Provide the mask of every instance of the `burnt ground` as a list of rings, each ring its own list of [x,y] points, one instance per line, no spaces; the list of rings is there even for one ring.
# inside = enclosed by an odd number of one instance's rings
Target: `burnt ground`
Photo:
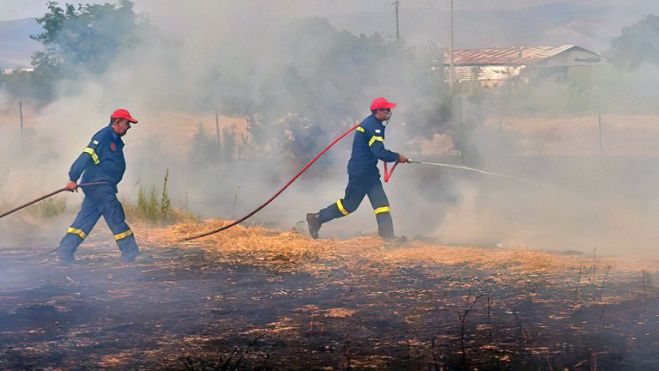
[[[652,274],[643,271],[625,270],[615,271],[606,266],[581,264],[573,269],[553,270],[519,270],[473,264],[446,264],[418,261],[380,261],[359,255],[314,258],[314,264],[325,268],[317,271],[299,270],[286,255],[269,256],[265,262],[256,254],[228,254],[199,247],[143,247],[144,253],[136,263],[122,264],[112,243],[100,243],[82,247],[75,265],[62,266],[43,256],[16,250],[0,249],[0,369],[346,369],[350,368],[427,369],[605,369],[646,370],[659,369],[659,293],[652,285]],[[408,249],[405,245],[382,249]]]

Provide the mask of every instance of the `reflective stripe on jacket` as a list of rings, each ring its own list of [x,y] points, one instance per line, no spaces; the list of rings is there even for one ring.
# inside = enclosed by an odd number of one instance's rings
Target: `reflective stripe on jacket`
[[[96,133],[92,138],[88,146],[84,148],[82,152],[72,165],[69,174],[70,180],[77,181],[82,174],[82,182],[84,183],[105,181],[115,188],[115,193],[117,184],[121,181],[125,171],[126,165],[123,151],[124,143],[120,137],[113,132],[112,127],[109,125]]]
[[[385,133],[385,128],[381,121],[377,120],[374,115],[370,115],[362,121],[355,133],[353,142],[351,158],[348,164],[348,173],[352,175],[358,175],[371,171],[380,172],[377,168],[377,163],[378,159],[386,162],[395,162],[399,160],[399,154],[388,150],[384,147]]]

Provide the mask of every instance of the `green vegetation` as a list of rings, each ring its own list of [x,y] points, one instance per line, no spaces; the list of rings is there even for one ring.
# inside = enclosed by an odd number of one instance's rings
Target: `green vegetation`
[[[139,214],[141,216],[149,220],[154,221],[161,219],[166,218],[168,215],[161,213],[160,202],[157,193],[155,185],[151,186],[150,188],[146,189],[140,184],[138,191],[137,207],[136,210]]]
[[[216,136],[206,132],[201,122],[199,123],[196,131],[193,137],[191,147],[189,151],[188,157],[190,161],[197,166],[216,163],[219,157],[221,157],[222,152],[221,143],[218,144]]]
[[[66,210],[66,199],[63,197],[51,197],[36,204],[27,208],[28,211],[31,215],[43,218],[52,218],[65,212]]]
[[[169,170],[168,168],[163,179],[162,188],[156,186],[155,184],[150,187],[145,187],[140,183],[137,194],[137,202],[134,203],[122,200],[126,212],[130,218],[135,218],[145,220],[151,222],[173,222],[178,220],[194,218],[189,211],[184,211],[178,210],[172,207],[168,188],[169,176]]]
[[[169,169],[167,169],[164,179],[163,183],[163,187],[159,204],[160,208],[160,214],[162,215],[169,216],[171,212],[171,204],[170,199],[168,193],[167,185],[169,176]]]
[[[612,40],[612,47],[609,53],[615,64],[630,68],[634,68],[646,63],[659,65],[659,16],[650,15],[631,26],[624,28],[619,36]]]
[[[230,127],[226,127],[220,130],[219,135],[219,144],[218,141],[218,135],[216,132],[208,133],[200,122],[192,139],[192,144],[187,155],[188,161],[196,166],[207,167],[211,167],[220,164],[228,163],[236,159],[238,143],[245,140],[236,135]],[[247,157],[249,153],[241,152],[241,156]]]
[[[45,51],[35,53],[32,63],[36,71],[45,71],[54,72],[67,77],[75,76],[80,67],[84,67],[93,72],[101,73],[120,51],[135,44],[136,40],[134,34],[137,24],[136,16],[133,10],[133,3],[128,0],[120,0],[117,6],[109,3],[101,4],[80,4],[76,6],[66,3],[63,9],[56,1],[48,1],[47,6],[49,11],[42,18],[37,18],[37,22],[42,26],[44,31],[39,34],[30,36],[35,40],[44,45]]]
[[[310,153],[316,153],[326,145],[328,135],[365,116],[370,99],[382,95],[399,102],[406,109],[395,112],[396,121],[414,122],[414,131],[430,137],[435,133],[447,131],[450,114],[448,88],[441,73],[432,70],[433,60],[442,53],[441,48],[432,44],[417,48],[407,47],[404,43],[387,40],[378,34],[367,36],[336,30],[327,20],[319,18],[301,18],[275,22],[263,37],[263,45],[276,46],[267,62],[255,57],[245,45],[252,43],[242,37],[256,37],[252,35],[237,35],[235,39],[222,46],[222,54],[231,55],[216,62],[207,73],[212,84],[201,84],[197,89],[203,100],[207,100],[206,107],[217,103],[224,114],[249,117],[248,142],[240,135],[225,128],[221,134],[222,139],[219,147],[215,133],[204,132],[200,126],[194,138],[194,145],[189,154],[190,161],[200,165],[214,166],[218,161],[216,155],[219,151],[219,162],[259,159],[270,156],[273,149],[284,151],[288,157],[303,164]]]
[[[4,87],[14,95],[48,100],[53,94],[53,83],[63,79],[75,79],[82,71],[98,74],[103,73],[116,58],[123,56],[122,52],[136,45],[138,40],[138,28],[149,26],[143,20],[138,18],[133,11],[133,3],[129,0],[119,0],[117,4],[81,4],[75,5],[67,3],[62,7],[55,1],[47,1],[48,11],[36,21],[43,27],[43,32],[29,37],[43,45],[44,51],[37,52],[32,57],[34,72],[13,74],[0,77],[0,87]]]
[[[275,48],[262,53],[273,53],[266,61],[256,57],[254,51],[244,46],[252,44],[253,34],[238,35],[222,46],[221,54],[231,57],[218,59],[206,73],[208,83],[196,87],[201,96],[200,103],[207,107],[219,102],[219,108],[224,114],[250,117],[250,134],[257,149],[265,148],[274,141],[294,153],[316,151],[326,144],[324,133],[342,123],[362,118],[372,98],[383,95],[408,107],[406,113],[424,135],[441,131],[449,116],[448,89],[442,74],[431,70],[434,61],[443,51],[434,44],[416,48],[407,46],[402,42],[387,40],[377,33],[369,36],[357,35],[335,29],[325,18],[299,18],[274,22],[266,31],[255,30],[263,44]],[[287,116],[303,126],[296,128],[294,123],[277,124]],[[282,131],[291,129],[292,138],[282,138]],[[305,148],[288,148],[302,144]],[[230,151],[225,148],[223,158]]]

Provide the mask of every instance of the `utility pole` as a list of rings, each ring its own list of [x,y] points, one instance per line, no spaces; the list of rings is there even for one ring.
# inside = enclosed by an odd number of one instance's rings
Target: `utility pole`
[[[450,2],[450,7],[449,11],[450,15],[450,35],[449,58],[449,85],[451,97],[453,95],[455,74],[454,67],[454,12],[453,8],[454,2],[453,0],[449,0]]]
[[[396,39],[398,42],[400,38],[399,27],[399,10],[400,0],[396,0],[392,3],[395,7],[395,11],[396,29]]]
[[[601,101],[601,89],[600,91],[598,87],[598,122],[599,142],[599,154],[601,158],[603,152],[602,139],[602,122]]]
[[[22,101],[19,101],[19,110],[20,128],[20,140],[21,150],[23,147],[23,126],[24,128],[23,122],[23,118]]]
[[[222,148],[221,147],[220,133],[219,124],[219,116],[217,107],[215,107],[215,116],[216,132],[218,149]]]

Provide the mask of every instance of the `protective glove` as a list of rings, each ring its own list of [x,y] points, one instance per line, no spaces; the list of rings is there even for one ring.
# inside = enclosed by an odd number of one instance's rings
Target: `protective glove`
[[[74,180],[73,182],[72,180],[68,182],[65,187],[72,192],[75,191],[77,192],[78,186],[78,185]]]

